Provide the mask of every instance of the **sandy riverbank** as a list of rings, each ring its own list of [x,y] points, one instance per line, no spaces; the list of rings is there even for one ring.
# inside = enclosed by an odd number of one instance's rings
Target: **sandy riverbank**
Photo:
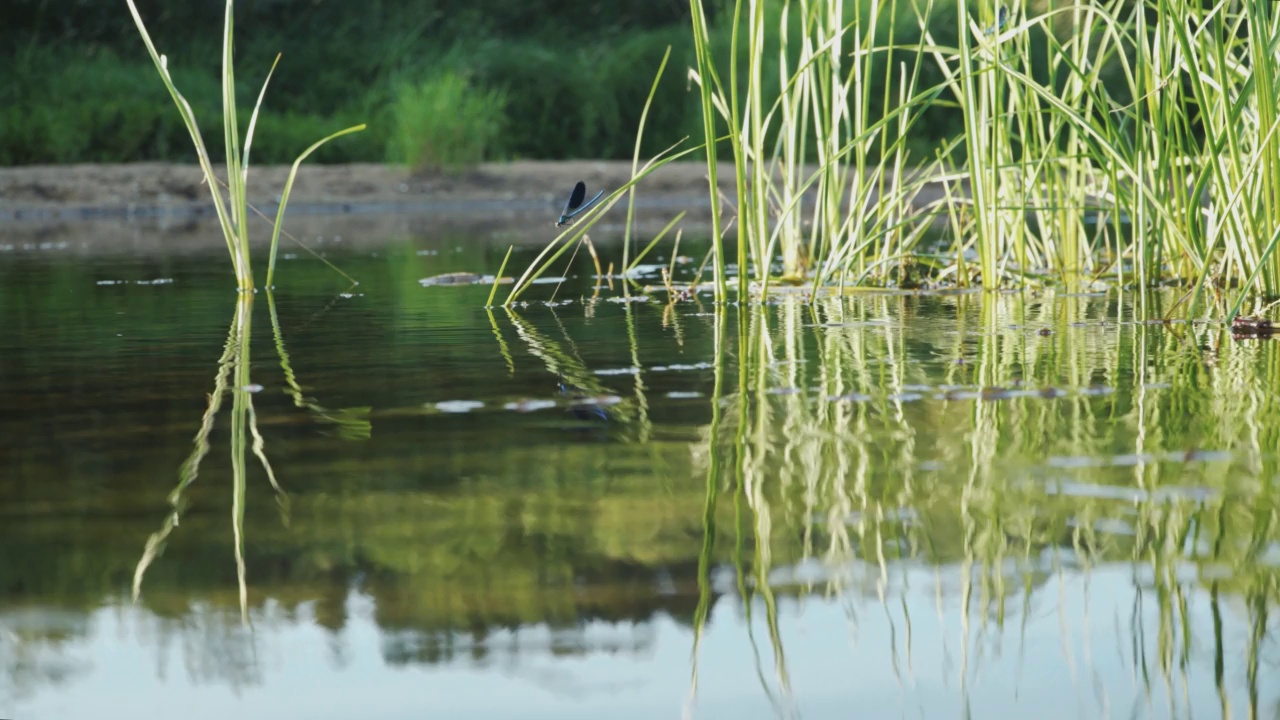
[[[304,165],[298,174],[286,214],[285,230],[300,237],[341,236],[379,241],[408,234],[444,233],[516,243],[543,243],[559,233],[553,224],[571,187],[579,180],[585,181],[592,195],[599,189],[611,190],[627,182],[633,174],[630,161],[521,161],[485,164],[459,173],[415,173],[387,164]],[[224,247],[201,171],[196,164],[138,163],[126,164],[0,167],[0,248],[22,250],[54,245],[90,252],[136,252],[215,249]],[[688,160],[663,166],[642,180],[636,195],[635,227],[640,236],[657,232],[682,210],[688,213],[681,224],[686,235],[710,232],[706,165]],[[272,219],[289,171],[288,165],[250,168],[248,201]],[[593,240],[604,242],[621,236],[626,217],[624,200],[592,229]],[[721,163],[720,185],[725,197],[733,197],[732,165]],[[263,218],[251,234],[256,243],[270,238],[270,223]],[[930,186],[916,201],[929,202],[939,196],[939,186]]]
[[[486,164],[461,173],[414,173],[386,164],[303,165],[295,184],[286,213],[285,230],[299,237],[342,236],[350,241],[380,242],[390,237],[439,233],[520,243],[546,242],[560,232],[553,225],[570,189],[580,179],[593,191],[615,188],[631,179],[630,161],[519,162]],[[27,250],[55,247],[89,253],[193,251],[224,248],[201,171],[196,164],[140,163],[133,164],[0,167],[0,249]],[[681,210],[688,211],[684,224],[687,232],[700,232],[710,221],[705,163],[671,163],[644,179],[636,200],[636,231],[658,231]],[[251,167],[249,181],[250,203],[272,218],[290,168],[286,166]],[[602,242],[621,232],[626,206],[619,204],[593,230],[593,237]],[[258,243],[270,238],[270,223],[259,218],[251,237]]]
[[[337,213],[464,211],[511,208],[548,210],[550,221],[577,180],[584,180],[592,191],[615,188],[631,178],[630,161],[522,161],[485,164],[461,173],[411,173],[401,168],[382,164],[304,165],[298,174],[288,209],[296,214]],[[0,167],[0,220],[64,220],[130,216],[134,217],[177,216],[207,213],[211,204],[199,167],[195,164],[141,163],[133,164]],[[692,204],[706,203],[706,165],[694,161],[666,165],[644,179],[639,196],[671,202],[683,199]],[[288,175],[288,166],[251,167],[249,179],[250,202],[261,207],[273,207]]]
[[[631,179],[630,161],[521,161],[485,164],[460,173],[414,173],[386,164],[304,165],[298,174],[286,213],[285,230],[301,237],[341,236],[379,241],[408,234],[445,233],[517,243],[546,242],[559,232],[553,225],[569,191],[578,180],[585,181],[592,193],[615,188]],[[61,247],[92,253],[200,250],[224,248],[201,171],[196,164],[140,163],[132,164],[0,167],[0,247],[15,250]],[[636,231],[658,231],[683,209],[685,233],[703,231],[710,219],[705,163],[670,163],[644,179],[636,198]],[[271,218],[288,175],[289,166],[264,166],[250,169],[249,202]],[[599,242],[621,233],[626,205],[619,204],[592,231]],[[255,241],[269,240],[270,224],[261,218],[251,235]]]

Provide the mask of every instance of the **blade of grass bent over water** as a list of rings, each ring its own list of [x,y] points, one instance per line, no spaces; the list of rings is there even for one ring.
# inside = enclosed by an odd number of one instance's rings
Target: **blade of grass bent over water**
[[[278,209],[270,247],[270,253],[266,283],[267,287],[272,287],[279,237],[282,225],[284,212],[300,165],[306,158],[326,143],[341,136],[365,130],[367,124],[359,124],[334,133],[316,142],[296,158],[292,166],[282,194]]]
[[[668,45],[653,81],[649,94],[643,107],[638,126],[633,154],[632,175],[634,176],[638,170],[641,145],[647,118],[654,97],[671,53],[671,46]],[[624,231],[623,254],[623,267],[628,265],[632,227],[634,215],[635,186],[633,185],[628,191],[627,217]]]

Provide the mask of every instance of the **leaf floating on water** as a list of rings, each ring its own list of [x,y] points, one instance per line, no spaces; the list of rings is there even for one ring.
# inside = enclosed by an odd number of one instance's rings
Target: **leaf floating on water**
[[[420,279],[419,283],[424,287],[442,285],[490,285],[494,283],[494,276],[463,272],[453,272]],[[498,280],[498,284],[509,284],[515,281],[510,277],[505,277]]]
[[[462,400],[454,400],[450,401],[442,401],[435,404],[435,409],[448,413],[466,413],[483,407],[484,403],[480,401]]]
[[[599,375],[634,375],[640,372],[640,367],[628,367],[626,368],[602,369],[594,371],[594,374]]]
[[[709,362],[700,362],[689,364],[673,364],[666,366],[654,366],[650,370],[656,372],[675,371],[690,371],[714,369],[714,365]]]
[[[504,405],[504,409],[519,412],[529,412],[546,409],[553,408],[557,406],[556,402],[552,400],[538,399],[529,399],[512,402],[509,402]]]
[[[610,406],[622,402],[622,397],[615,395],[601,395],[593,397],[581,398],[573,404],[578,405]]]

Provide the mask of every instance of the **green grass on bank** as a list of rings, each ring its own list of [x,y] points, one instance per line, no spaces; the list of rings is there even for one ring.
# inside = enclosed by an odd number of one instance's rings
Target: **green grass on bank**
[[[387,144],[389,160],[403,162],[415,168],[452,168],[500,152],[507,127],[507,96],[503,90],[479,89],[466,77],[457,73],[446,72],[417,83],[405,82],[397,90],[391,109],[391,136]]]
[[[326,129],[367,121],[370,131],[319,150],[312,162],[383,161],[463,165],[481,160],[598,158],[629,159],[634,151],[635,131],[655,71],[670,45],[670,68],[657,91],[648,118],[642,153],[654,153],[682,138],[702,136],[700,101],[685,72],[694,62],[692,38],[685,18],[650,28],[605,24],[568,33],[560,24],[493,28],[474,23],[447,33],[427,15],[389,16],[381,23],[342,22],[340,17],[276,29],[255,25],[254,5],[244,5],[237,23],[237,84],[240,103],[251,104],[276,53],[283,53],[260,116],[254,150],[257,163],[288,163]],[[0,49],[0,65],[8,70],[0,81],[0,165],[189,159],[189,139],[132,28],[118,37],[50,36]],[[153,35],[203,128],[221,125],[218,48],[208,25],[192,27],[142,6],[145,21],[156,19]],[[939,107],[913,140],[922,150],[960,129],[949,108]],[[731,37],[727,28],[711,29],[716,53],[727,60]],[[445,113],[431,106],[450,97],[462,104]],[[211,153],[221,156],[220,138],[209,137]],[[763,71],[776,84],[776,62]]]

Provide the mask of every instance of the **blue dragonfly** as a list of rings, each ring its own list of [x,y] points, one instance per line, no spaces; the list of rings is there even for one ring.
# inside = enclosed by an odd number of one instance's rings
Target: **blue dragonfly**
[[[1004,28],[1008,20],[1008,16],[1007,9],[1003,6],[1001,6],[998,11],[997,20],[995,26],[989,28],[984,31],[984,34],[990,35]]]
[[[575,186],[556,225],[558,227],[567,224],[569,220],[588,209],[604,194],[604,190],[599,191],[596,196],[584,204],[583,201],[585,197],[586,187],[584,182],[579,181]]]

